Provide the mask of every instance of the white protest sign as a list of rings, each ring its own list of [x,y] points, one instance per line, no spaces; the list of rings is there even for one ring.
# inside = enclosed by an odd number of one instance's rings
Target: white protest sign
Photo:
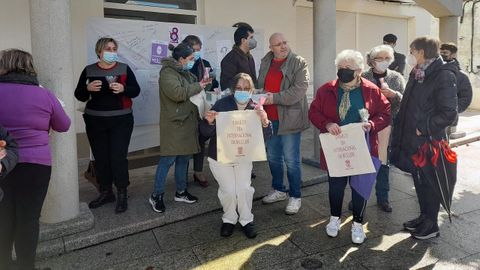
[[[341,127],[341,134],[336,136],[332,135],[329,133],[323,133],[319,135],[323,152],[327,163],[329,175],[332,177],[339,177],[364,174],[376,172],[375,170],[365,137],[365,133],[362,128],[362,123],[353,123]]]
[[[217,161],[221,163],[232,163],[243,162],[262,161],[266,160],[266,156],[264,140],[262,127],[260,119],[256,112],[252,110],[245,110],[241,111],[219,112],[216,121],[217,145]]]

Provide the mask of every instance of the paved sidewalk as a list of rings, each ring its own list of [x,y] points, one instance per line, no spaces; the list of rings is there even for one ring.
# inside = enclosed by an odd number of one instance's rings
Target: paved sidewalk
[[[453,147],[469,143],[480,140],[480,111],[476,110],[468,110],[459,115],[459,121],[457,127],[457,131],[462,131],[466,132],[466,136],[458,139],[453,140],[450,142]]]
[[[350,240],[351,216],[345,208],[341,231],[338,237],[334,239],[326,236],[324,229],[329,217],[328,184],[322,183],[303,188],[302,209],[297,215],[288,216],[283,213],[286,202],[263,206],[259,200],[253,206],[258,235],[256,239],[247,239],[238,227],[231,238],[220,238],[221,210],[207,212],[163,226],[130,235],[111,241],[40,261],[37,265],[44,269],[229,269],[480,269],[480,235],[478,231],[480,223],[480,164],[477,157],[480,152],[480,141],[455,148],[459,156],[458,181],[455,191],[453,209],[455,215],[451,224],[446,220],[446,214],[442,212],[440,216],[441,237],[426,241],[417,241],[401,230],[402,222],[417,216],[419,211],[411,178],[396,169],[391,170],[391,186],[390,197],[394,209],[392,213],[384,213],[378,209],[373,198],[369,201],[365,219],[368,240],[361,246],[353,245]],[[199,205],[188,205],[171,202],[168,198],[166,220],[172,213],[196,212]],[[216,200],[216,185],[211,185],[207,194]],[[130,219],[140,214],[137,208],[129,210]],[[199,189],[193,189],[203,200],[207,195]],[[347,188],[344,204],[344,209],[351,194]],[[258,184],[269,179],[259,178],[253,182]],[[140,173],[151,174],[151,169],[146,168]],[[113,206],[107,206],[105,212],[113,210]],[[257,173],[262,173],[263,168],[257,168]],[[144,203],[142,212],[148,207]],[[82,194],[84,199],[90,195]],[[178,206],[183,210],[174,210]]]

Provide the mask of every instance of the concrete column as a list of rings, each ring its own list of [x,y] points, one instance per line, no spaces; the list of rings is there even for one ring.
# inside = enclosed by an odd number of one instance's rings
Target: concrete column
[[[439,38],[441,43],[452,42],[458,45],[458,32],[459,24],[457,16],[445,16],[439,18]],[[466,136],[466,131],[457,131],[457,126],[450,126],[448,132],[450,139],[456,139],[461,138]]]
[[[30,13],[32,52],[40,83],[47,88],[53,90],[54,94],[65,103],[65,110],[72,120],[71,129],[66,133],[59,134],[52,132],[50,143],[51,143],[53,161],[52,166],[52,175],[47,195],[42,212],[41,221],[47,223],[56,223],[68,220],[77,216],[79,212],[78,172],[77,159],[77,151],[74,118],[74,98],[73,93],[74,89],[72,55],[70,11],[70,0],[30,0]]]
[[[313,0],[313,11],[314,31],[313,35],[314,43],[314,96],[320,86],[328,81],[336,78],[336,69],[334,63],[336,52],[336,0]],[[319,162],[320,152],[319,130],[315,129],[314,132],[314,154],[313,159]]]
[[[440,17],[439,20],[439,38],[442,43],[448,42],[452,42],[456,44],[458,43],[458,17],[456,16],[446,16],[444,17]]]

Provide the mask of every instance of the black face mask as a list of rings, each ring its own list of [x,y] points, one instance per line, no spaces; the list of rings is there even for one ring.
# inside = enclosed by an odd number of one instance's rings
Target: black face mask
[[[441,55],[442,58],[444,62],[450,62],[454,60],[452,59],[448,59],[448,57],[443,55]]]
[[[339,70],[338,68],[337,74],[338,78],[341,82],[346,83],[351,82],[355,77],[354,75],[355,71],[347,68],[340,68]]]

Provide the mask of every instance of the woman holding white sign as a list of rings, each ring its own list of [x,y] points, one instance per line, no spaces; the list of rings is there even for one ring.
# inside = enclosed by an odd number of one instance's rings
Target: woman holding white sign
[[[339,135],[342,131],[341,126],[362,121],[359,110],[366,109],[369,115],[363,126],[364,130],[369,133],[371,151],[371,155],[378,157],[378,143],[377,132],[381,130],[390,124],[390,104],[377,86],[368,80],[361,78],[364,60],[360,52],[352,50],[344,50],[338,54],[335,60],[338,79],[328,82],[319,88],[315,98],[310,107],[309,118],[314,125],[323,133],[328,132],[333,135]],[[346,185],[350,180],[351,176],[339,177],[333,177],[329,176],[329,197],[331,212],[330,221],[326,228],[327,236],[336,237],[340,229],[343,197]],[[359,244],[363,243],[366,237],[362,224],[367,201],[352,187],[353,219],[351,234],[353,243]],[[321,168],[328,171],[323,150],[320,159]]]
[[[250,98],[254,90],[254,84],[251,77],[245,73],[239,73],[233,79],[233,83],[231,89],[234,89],[234,93],[221,99],[215,103],[211,110],[206,113],[205,118],[200,125],[200,132],[205,136],[210,138],[208,153],[208,159],[210,168],[219,185],[218,196],[222,205],[224,213],[222,217],[223,223],[221,229],[221,236],[227,237],[232,235],[236,222],[240,223],[246,236],[250,238],[256,237],[256,232],[253,221],[252,206],[254,189],[251,185],[251,173],[253,166],[252,161],[223,164],[217,161],[217,145],[216,118],[219,112],[226,112],[238,110],[251,110],[255,108],[260,118],[263,129],[263,134],[264,140],[272,135],[272,125],[261,105],[255,105]]]

